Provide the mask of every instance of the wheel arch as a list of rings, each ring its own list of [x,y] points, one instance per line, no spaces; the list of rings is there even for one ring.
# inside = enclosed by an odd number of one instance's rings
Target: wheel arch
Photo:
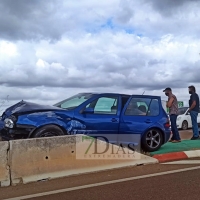
[[[63,132],[65,136],[66,135],[68,134],[65,128],[62,126],[58,124],[54,123],[49,123],[51,124],[45,124],[38,126],[29,133],[28,138],[32,138],[32,137],[36,131],[44,127],[52,125],[59,127]]]

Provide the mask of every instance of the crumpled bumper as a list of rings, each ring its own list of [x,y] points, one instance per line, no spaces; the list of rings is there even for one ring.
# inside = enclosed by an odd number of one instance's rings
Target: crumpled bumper
[[[5,128],[1,128],[0,131],[0,136],[3,142],[4,141],[8,141],[14,138],[11,137],[11,135],[9,135],[7,130]]]

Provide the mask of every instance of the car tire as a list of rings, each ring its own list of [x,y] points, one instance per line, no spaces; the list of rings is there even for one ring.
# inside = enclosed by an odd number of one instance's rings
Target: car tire
[[[48,125],[43,127],[42,127],[37,130],[33,133],[32,138],[45,137],[49,137],[60,136],[64,135],[64,131],[63,133],[62,129],[55,125]]]
[[[187,130],[188,128],[188,123],[185,119],[182,123],[182,128],[181,126],[182,130]]]
[[[150,129],[146,132],[145,133],[142,137],[141,141],[141,145],[142,149],[146,152],[152,152],[157,150],[162,146],[163,142],[163,134],[159,129],[153,128],[151,129]]]

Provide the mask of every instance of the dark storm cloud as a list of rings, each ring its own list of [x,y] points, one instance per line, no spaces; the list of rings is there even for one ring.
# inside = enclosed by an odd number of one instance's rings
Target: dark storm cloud
[[[116,86],[120,88],[130,89],[134,89],[143,88],[147,90],[162,90],[162,88],[168,87],[181,88],[188,86],[183,78],[182,80],[182,75],[174,75],[170,76],[165,74],[164,69],[160,74],[156,71],[159,67],[159,64],[151,67],[140,66],[140,68],[132,67],[129,62],[128,66],[124,65],[124,71],[115,69],[115,71],[111,72],[103,70],[99,70],[98,73],[93,72],[89,74],[82,71],[83,72],[76,75],[75,73],[73,78],[68,74],[68,70],[58,70],[55,73],[54,69],[49,69],[51,73],[47,74],[43,73],[42,71],[38,73],[34,71],[34,67],[30,72],[30,69],[24,70],[23,78],[19,78],[23,75],[18,75],[18,79],[12,76],[10,77],[8,72],[7,77],[1,76],[0,80],[0,84],[4,86],[11,87],[27,88],[25,89],[38,87],[43,86],[47,88],[89,88],[112,87]],[[161,78],[161,81],[156,79]],[[130,75],[133,73],[135,75]],[[190,81],[189,79],[186,80]]]
[[[13,0],[6,0],[1,2],[0,7],[1,18],[0,19],[0,38],[10,40],[27,40],[48,39],[55,40],[60,39],[63,33],[70,29],[70,17],[62,11],[62,1],[46,0]]]
[[[126,84],[125,88],[127,89],[131,89],[132,87],[132,89],[143,88],[143,89],[148,91],[157,90],[163,91],[166,87],[169,87],[178,89],[183,88],[187,88],[188,86],[188,84],[187,83],[182,81],[183,80],[175,80],[171,82],[167,81],[164,81],[159,83],[150,79],[149,79],[147,80],[146,81],[146,82],[134,84],[134,82],[132,83]]]
[[[100,80],[100,82],[90,79],[91,80],[86,80],[83,78],[77,78],[79,79],[71,78],[67,78],[67,80],[63,79],[59,81],[56,80],[60,77],[58,77],[50,80],[36,80],[33,76],[33,79],[28,81],[20,80],[14,80],[6,82],[4,82],[0,81],[0,84],[4,86],[11,87],[20,87],[20,88],[25,86],[27,88],[32,88],[40,86],[43,86],[51,88],[51,87],[74,88],[87,88],[92,87],[90,88],[97,87],[105,87],[109,85],[110,85],[111,81],[105,81],[105,80],[101,82]]]
[[[183,7],[182,6],[186,5],[190,3],[197,2],[199,2],[199,0],[162,0],[164,1],[160,0],[154,0],[148,1],[150,0],[144,0],[144,1],[152,4],[155,9],[156,10],[162,14],[164,15],[168,15],[168,17],[172,17],[169,15],[175,14],[174,12],[178,11],[176,10]]]
[[[196,83],[196,84],[200,83],[200,61],[196,61],[198,62],[187,64],[189,65],[185,66],[181,69],[182,77],[184,77],[184,80],[187,81],[188,85],[191,83]]]

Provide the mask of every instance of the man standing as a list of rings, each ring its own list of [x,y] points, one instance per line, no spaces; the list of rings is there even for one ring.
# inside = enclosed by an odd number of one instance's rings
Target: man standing
[[[199,110],[199,97],[197,93],[196,95],[196,90],[194,86],[190,86],[188,87],[189,91],[189,94],[191,94],[189,102],[189,110],[188,112],[190,113],[192,124],[193,133],[193,137],[190,139],[193,140],[198,139],[199,138],[199,134],[198,127],[197,118]]]
[[[165,95],[168,96],[168,101],[166,105],[169,109],[169,114],[171,123],[171,127],[172,135],[173,133],[171,140],[169,141],[175,143],[177,142],[181,142],[180,136],[179,133],[176,122],[178,114],[178,102],[176,97],[172,92],[171,88],[166,88],[166,89],[162,91],[165,92]]]

